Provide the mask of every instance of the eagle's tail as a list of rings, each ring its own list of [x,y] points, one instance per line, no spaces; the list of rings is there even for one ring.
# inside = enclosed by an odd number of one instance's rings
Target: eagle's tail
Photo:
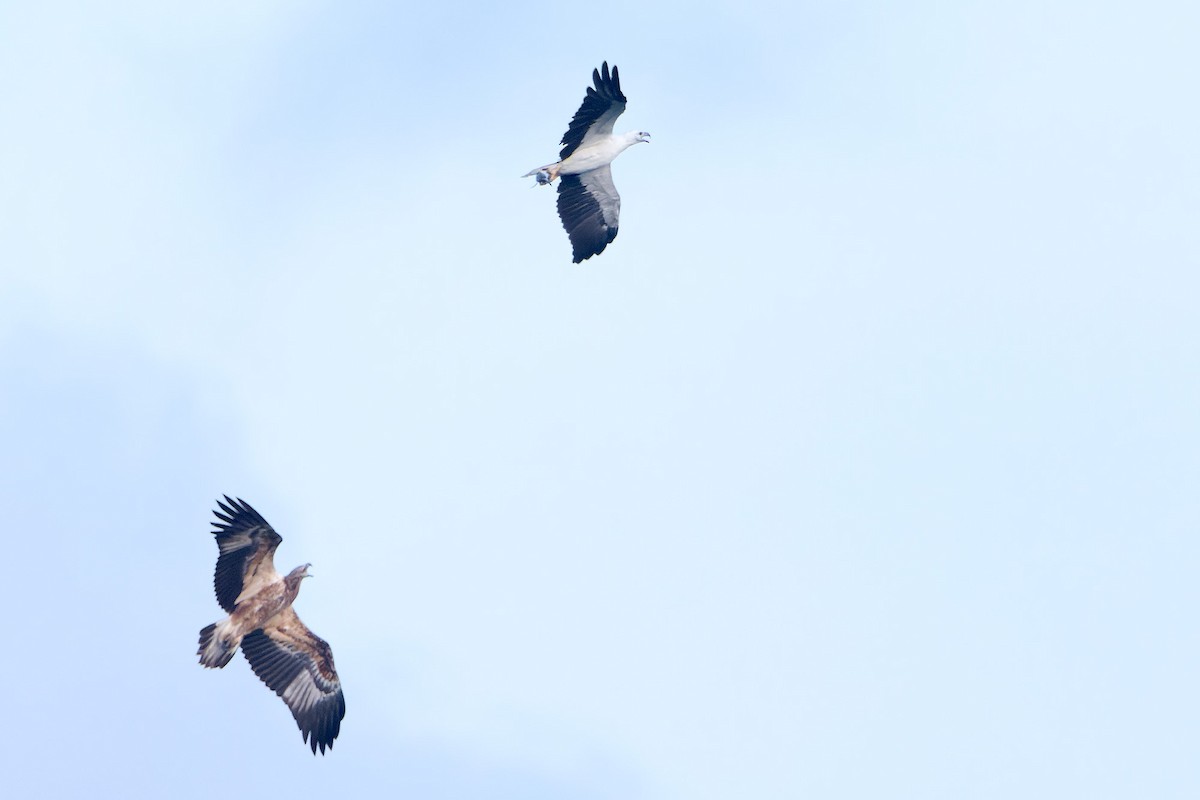
[[[217,623],[211,624],[202,629],[200,633],[198,654],[202,665],[209,668],[222,668],[232,659],[240,643],[240,637],[234,637],[229,631],[231,621],[227,619]]]

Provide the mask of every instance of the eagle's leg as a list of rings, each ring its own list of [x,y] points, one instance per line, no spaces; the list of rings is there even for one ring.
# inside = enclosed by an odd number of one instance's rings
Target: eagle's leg
[[[549,185],[553,179],[549,171],[545,169],[540,169],[535,174],[537,185]]]

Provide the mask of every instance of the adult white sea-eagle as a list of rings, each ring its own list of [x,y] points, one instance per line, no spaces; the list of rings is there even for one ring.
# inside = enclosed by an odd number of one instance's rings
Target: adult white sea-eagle
[[[626,108],[626,98],[621,90],[617,66],[610,71],[606,61],[600,70],[593,70],[594,88],[588,87],[585,98],[563,137],[559,161],[530,171],[524,177],[535,176],[538,184],[547,185],[558,179],[558,212],[573,247],[573,263],[578,263],[602,252],[617,236],[621,201],[612,180],[610,163],[632,144],[650,141],[650,134],[642,131],[613,135],[614,123]]]
[[[273,564],[273,556],[282,539],[250,504],[225,496],[226,503],[217,502],[222,511],[213,511],[219,522],[212,522],[219,551],[213,584],[218,603],[230,616],[206,627],[200,632],[198,655],[203,666],[213,668],[225,667],[240,646],[255,674],[287,704],[313,753],[332,747],[345,713],[345,701],[329,645],[301,622],[292,607],[303,578],[309,577],[307,563],[280,577]]]

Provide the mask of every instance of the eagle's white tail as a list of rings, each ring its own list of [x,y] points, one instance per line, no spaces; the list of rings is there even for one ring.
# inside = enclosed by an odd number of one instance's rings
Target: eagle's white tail
[[[211,668],[220,668],[225,666],[232,658],[240,644],[241,638],[234,636],[230,630],[232,626],[231,622],[228,618],[220,622],[211,624],[202,629],[200,633],[198,654],[202,665]]]

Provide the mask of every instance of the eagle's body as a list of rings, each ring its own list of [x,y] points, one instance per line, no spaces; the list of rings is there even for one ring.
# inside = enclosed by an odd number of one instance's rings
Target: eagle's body
[[[207,667],[224,667],[232,657],[246,635],[267,625],[283,611],[290,608],[298,595],[301,580],[306,576],[306,566],[294,569],[286,578],[269,583],[262,583],[249,597],[243,592],[233,610],[226,619],[206,627],[201,633],[200,662]]]
[[[273,567],[273,553],[282,539],[249,504],[227,497],[215,514],[221,522],[213,522],[220,552],[213,581],[217,599],[229,616],[201,630],[198,653],[202,666],[224,668],[240,646],[256,675],[288,704],[305,740],[315,753],[332,747],[345,713],[344,697],[329,646],[302,624],[292,607],[310,565],[304,565],[281,577]]]
[[[618,69],[614,66],[610,72],[606,61],[600,70],[592,70],[595,88],[589,87],[584,100],[563,137],[559,161],[530,171],[524,177],[535,176],[538,185],[547,185],[562,177],[558,190],[558,212],[572,244],[574,262],[578,263],[602,252],[616,237],[619,225],[620,198],[612,181],[610,163],[636,142],[650,142],[650,134],[640,131],[613,135],[614,121],[623,113],[627,100],[620,87]]]
[[[543,167],[525,177],[545,171],[551,179],[542,182],[549,183],[562,175],[578,175],[608,166],[618,156],[632,145],[642,141],[640,132],[631,132],[626,134],[612,135],[597,140],[586,146],[579,147],[568,157],[554,164]]]

